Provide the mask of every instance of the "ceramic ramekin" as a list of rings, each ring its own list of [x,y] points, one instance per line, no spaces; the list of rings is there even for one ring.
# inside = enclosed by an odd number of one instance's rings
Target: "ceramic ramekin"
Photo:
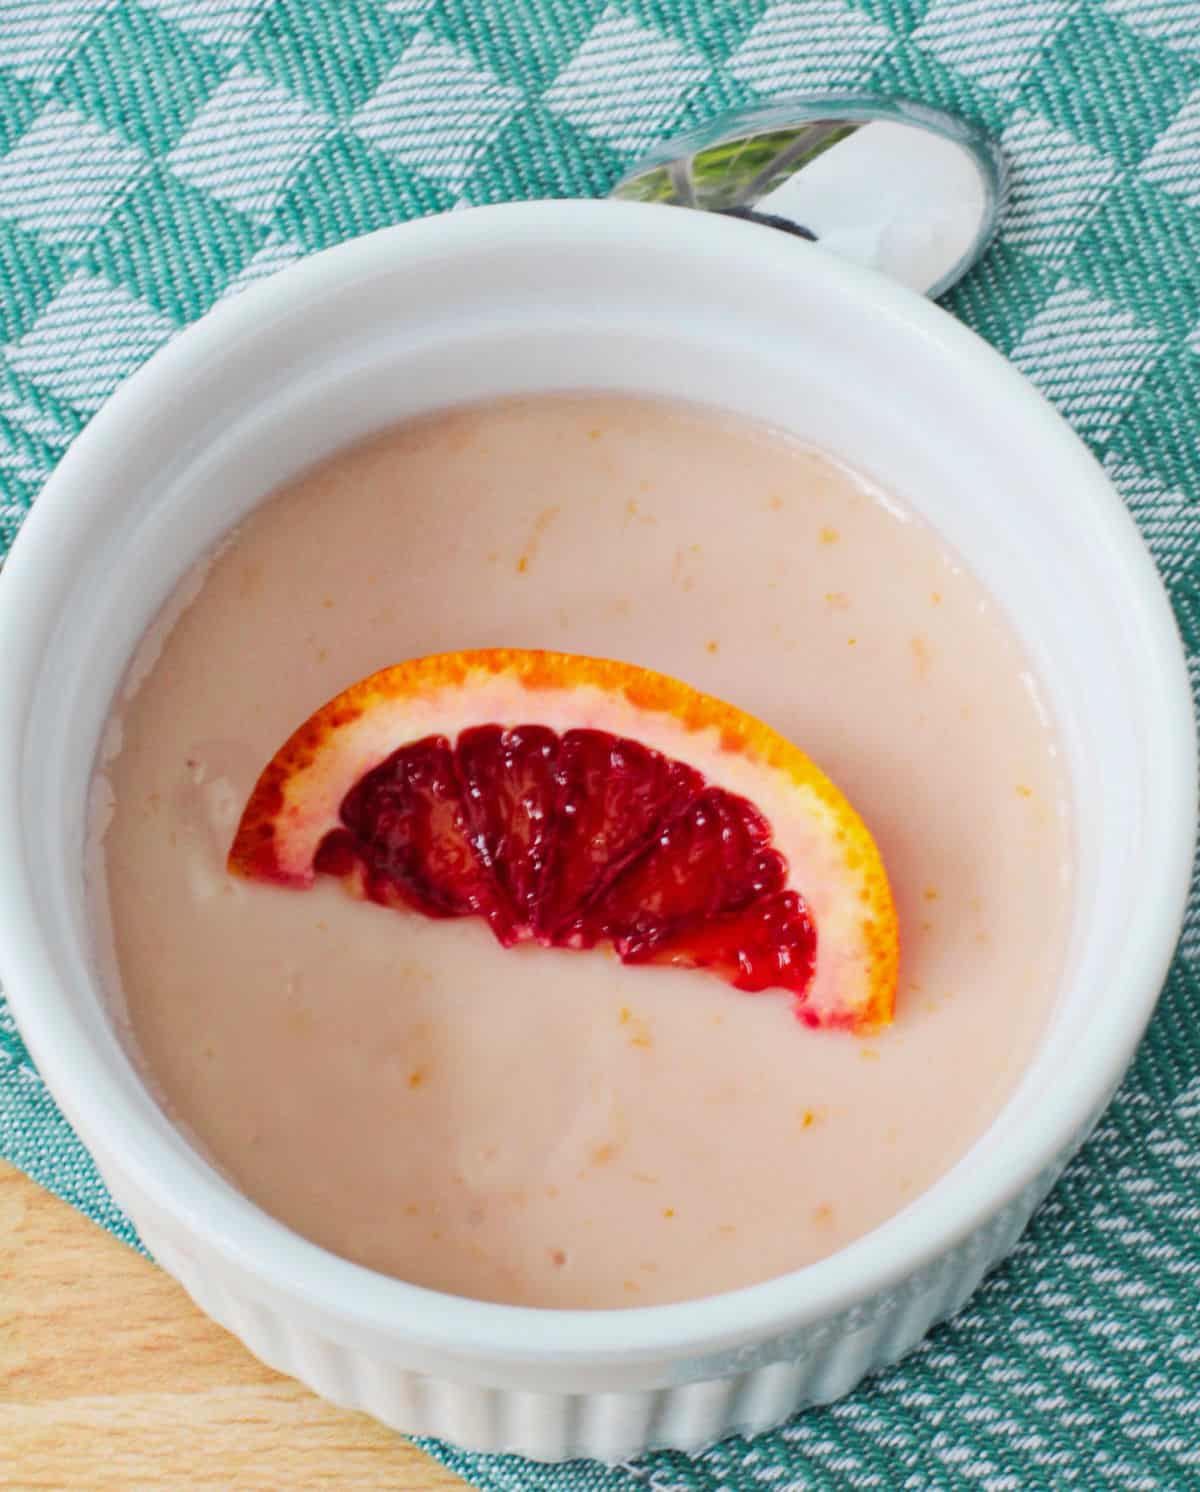
[[[544,203],[479,209],[385,231],[316,256],[217,308],[130,379],[76,441],[38,501],[0,582],[0,969],[20,1026],[49,1085],[153,1253],[207,1311],[269,1363],[403,1430],[437,1435],[474,1449],[619,1460],[653,1445],[695,1449],[734,1431],[758,1432],[805,1404],[833,1399],[913,1346],[932,1323],[954,1311],[1009,1248],[1112,1094],[1151,1012],[1178,932],[1192,855],[1195,743],[1182,651],[1160,584],[1129,517],[1096,463],[1033,388],[970,332],[919,297],[782,235],[705,214],[615,203]],[[1079,820],[1076,907],[1066,971],[1040,1051],[1001,1116],[960,1165],[886,1224],[822,1263],[752,1288],[678,1305],[606,1312],[546,1312],[445,1297],[356,1267],[295,1236],[235,1192],[168,1123],[131,1066],[100,997],[85,917],[81,853],[88,780],[109,701],[139,634],[186,567],[272,485],[348,440],[405,414],[494,394],[562,388],[617,388],[702,401],[762,418],[841,455],[924,513],[980,574],[1024,637],[1061,728]]]

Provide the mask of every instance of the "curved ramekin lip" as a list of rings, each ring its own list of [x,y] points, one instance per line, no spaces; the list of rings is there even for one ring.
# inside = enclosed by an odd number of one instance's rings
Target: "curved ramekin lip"
[[[73,445],[38,499],[0,584],[0,635],[6,639],[0,695],[0,962],[13,1008],[48,1085],[84,1140],[121,1169],[149,1202],[273,1295],[315,1312],[331,1327],[359,1325],[462,1360],[601,1364],[708,1356],[826,1319],[899,1283],[980,1226],[1077,1139],[1116,1085],[1151,1014],[1178,934],[1191,869],[1196,808],[1195,729],[1180,640],[1157,573],[1118,495],[1069,427],[1013,367],[960,323],[909,291],[780,235],[716,216],[628,203],[534,202],[475,209],[386,229],[312,256],[224,303],[164,348],[122,386]],[[58,993],[50,942],[39,921],[24,852],[21,787],[25,723],[38,661],[26,624],[66,582],[66,538],[89,518],[90,473],[138,430],[159,394],[214,355],[341,284],[478,246],[558,250],[594,243],[597,235],[624,235],[661,253],[721,255],[749,270],[803,275],[870,314],[879,335],[920,341],[993,404],[1002,400],[1009,424],[1074,468],[1087,495],[1088,539],[1116,554],[1138,599],[1129,620],[1145,640],[1143,682],[1150,707],[1142,724],[1156,742],[1158,822],[1155,894],[1137,896],[1112,981],[1127,993],[1080,1036],[1075,1063],[1047,1098],[1040,1124],[1013,1135],[986,1169],[967,1165],[870,1234],[815,1265],[749,1288],[679,1304],[607,1311],[558,1311],[475,1302],[413,1286],[354,1265],[297,1236],[233,1191],[213,1170],[149,1122],[96,1052],[85,1028]]]

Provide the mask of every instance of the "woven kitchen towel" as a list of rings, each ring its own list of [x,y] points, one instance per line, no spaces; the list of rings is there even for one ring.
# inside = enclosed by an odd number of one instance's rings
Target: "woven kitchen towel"
[[[1092,446],[1132,508],[1163,571],[1193,661],[1200,650],[1200,0],[54,0],[0,0],[0,553],[67,445],[116,385],[172,334],[225,296],[302,255],[387,223],[469,202],[603,193],[639,150],[734,103],[808,90],[860,88],[911,95],[973,116],[999,136],[1014,165],[1012,201],[999,242],[948,304],[1030,376]],[[550,1492],[875,1488],[1200,1488],[1200,893],[1156,1019],[1117,1101],[1008,1264],[914,1355],[839,1405],[806,1414],[752,1444],[734,1440],[695,1460],[664,1454],[612,1472],[585,1463],[550,1469],[430,1447],[481,1487]],[[0,998],[0,1153],[131,1242],[137,1242],[39,1080]]]

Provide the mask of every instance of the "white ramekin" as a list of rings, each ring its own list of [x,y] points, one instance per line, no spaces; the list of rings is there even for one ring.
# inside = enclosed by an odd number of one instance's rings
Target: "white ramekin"
[[[804,1404],[832,1399],[913,1346],[933,1322],[956,1310],[1013,1242],[1112,1094],[1151,1012],[1178,932],[1191,860],[1195,791],[1193,718],[1179,640],[1154,568],[1113,488],[1067,426],[1003,359],[932,304],[793,239],[709,215],[612,203],[546,203],[479,209],[388,230],[316,256],[219,307],[130,379],[72,446],[26,523],[0,584],[0,964],[16,1017],[46,1080],[152,1252],[204,1308],[266,1361],[395,1426],[478,1449],[615,1461],[655,1445],[695,1449],[733,1431],[758,1432]],[[1077,906],[1068,961],[1049,1030],[1017,1093],[967,1159],[889,1222],[824,1262],[753,1288],[673,1306],[591,1313],[534,1311],[445,1297],[350,1265],[291,1233],[233,1191],[166,1121],[129,1063],[99,996],[84,912],[81,865],[87,783],[110,697],[140,632],[188,564],[270,486],[340,444],[404,414],[503,392],[608,387],[678,396],[750,413],[839,453],[925,513],[980,574],[1024,636],[1062,731],[1078,812]]]

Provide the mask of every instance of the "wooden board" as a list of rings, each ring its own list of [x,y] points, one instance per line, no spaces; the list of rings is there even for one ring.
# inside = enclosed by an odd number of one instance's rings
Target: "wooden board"
[[[201,1314],[172,1279],[93,1223],[0,1161],[0,1489],[117,1492],[211,1487],[226,1492],[388,1488],[390,1492],[460,1492],[467,1484],[367,1417],[337,1409],[256,1361],[234,1338]]]

